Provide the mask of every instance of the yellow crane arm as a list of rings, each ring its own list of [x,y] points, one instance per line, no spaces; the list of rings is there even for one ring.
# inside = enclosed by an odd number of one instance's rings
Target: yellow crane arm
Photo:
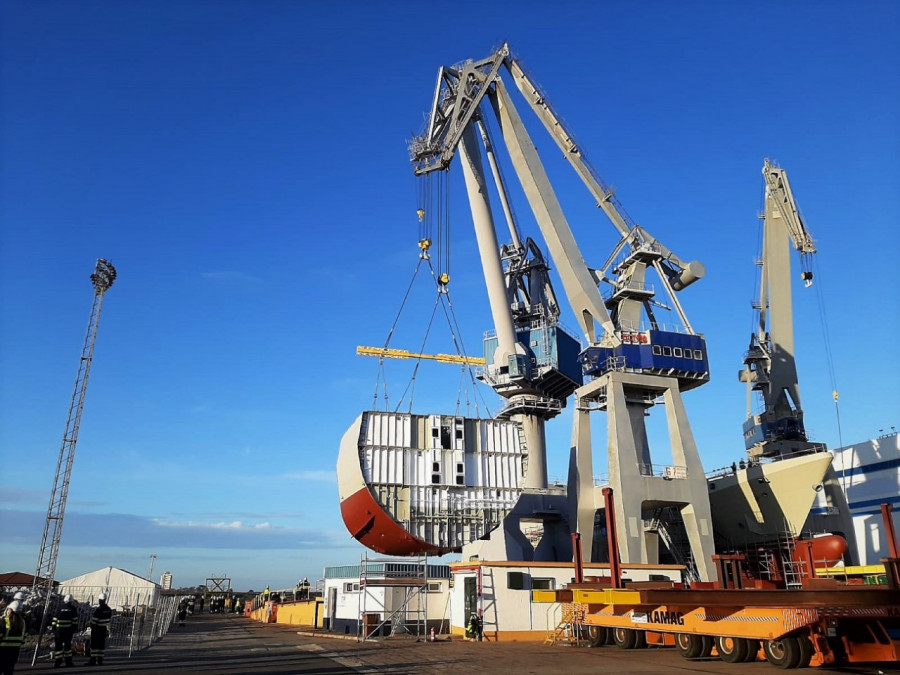
[[[485,366],[485,358],[446,354],[428,354],[414,353],[406,350],[361,346],[357,346],[357,355],[394,358],[403,359],[420,359],[433,360],[444,363],[461,364],[472,366]]]

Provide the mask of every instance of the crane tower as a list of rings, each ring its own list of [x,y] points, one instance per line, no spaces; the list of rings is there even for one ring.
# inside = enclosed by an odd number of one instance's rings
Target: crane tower
[[[46,626],[67,498],[77,439],[104,294],[112,285],[117,275],[114,265],[104,259],[98,259],[93,273],[90,277],[94,290],[93,301],[87,330],[80,359],[73,392],[61,445],[42,538],[40,553],[32,588],[32,597],[43,597],[44,607],[40,636]]]

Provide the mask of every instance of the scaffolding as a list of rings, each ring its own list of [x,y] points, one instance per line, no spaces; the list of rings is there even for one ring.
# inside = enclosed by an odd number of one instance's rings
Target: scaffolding
[[[427,634],[427,601],[429,581],[429,570],[427,556],[412,557],[401,560],[382,558],[369,558],[366,552],[360,558],[359,575],[359,616],[357,632],[358,642],[385,635],[385,628],[389,627],[388,635],[408,634],[424,640]]]

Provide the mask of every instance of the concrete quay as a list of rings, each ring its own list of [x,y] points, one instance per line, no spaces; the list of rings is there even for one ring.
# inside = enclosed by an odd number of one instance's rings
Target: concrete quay
[[[653,648],[631,651],[609,647],[594,649],[535,643],[476,643],[459,639],[428,643],[406,637],[359,643],[354,639],[284,625],[262,624],[236,615],[202,614],[189,617],[185,627],[174,627],[159,643],[128,658],[127,652],[117,649],[109,651],[103,667],[86,667],[83,658],[76,661],[78,667],[58,669],[54,672],[149,673],[202,673],[206,675],[244,674],[252,675],[311,674],[333,675],[385,673],[393,675],[410,674],[438,674],[493,675],[507,673],[545,675],[549,673],[595,674],[601,672],[610,675],[638,673],[709,673],[743,675],[774,675],[780,671],[767,663],[727,664],[715,658],[691,661],[681,658],[674,649]],[[861,675],[900,673],[896,664],[816,669],[816,673],[850,673]],[[54,670],[51,663],[43,661],[33,668],[21,662],[16,673]]]

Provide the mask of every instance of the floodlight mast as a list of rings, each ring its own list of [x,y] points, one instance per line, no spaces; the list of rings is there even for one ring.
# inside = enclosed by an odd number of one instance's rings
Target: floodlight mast
[[[93,273],[90,277],[94,290],[93,300],[89,322],[80,359],[60,450],[43,533],[39,559],[33,581],[32,598],[43,598],[44,608],[32,665],[36,660],[42,636],[47,624],[63,522],[77,440],[104,295],[114,282],[117,275],[115,267],[106,259],[98,259]]]

